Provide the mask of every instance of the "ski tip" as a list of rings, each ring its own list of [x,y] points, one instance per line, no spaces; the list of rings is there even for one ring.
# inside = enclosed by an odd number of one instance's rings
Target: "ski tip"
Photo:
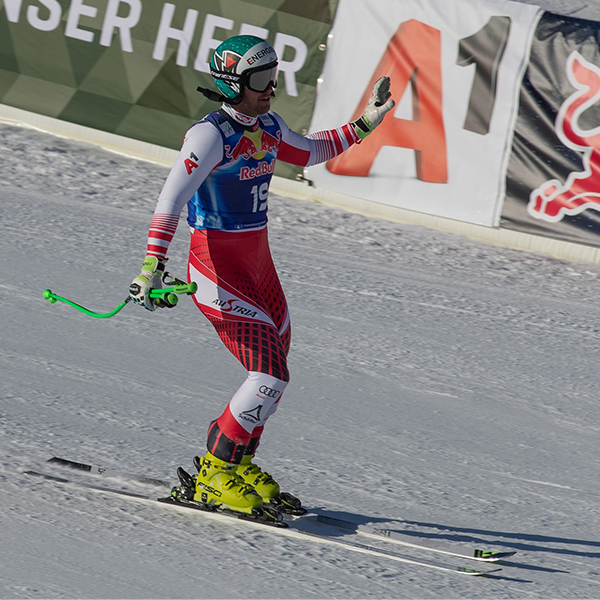
[[[473,557],[478,560],[488,562],[496,562],[503,559],[508,558],[515,555],[518,551],[488,551],[479,549],[475,549]]]
[[[57,464],[63,466],[87,471],[91,471],[92,466],[84,463],[81,463],[58,457],[54,456],[47,460],[46,462],[50,464]]]
[[[465,567],[461,567],[457,569],[457,572],[465,575],[476,576],[486,576],[491,574],[496,573],[502,570],[501,568],[490,569],[484,570]]]

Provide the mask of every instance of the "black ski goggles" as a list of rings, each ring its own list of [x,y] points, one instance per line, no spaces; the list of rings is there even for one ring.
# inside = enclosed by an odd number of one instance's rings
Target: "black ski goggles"
[[[277,62],[267,67],[263,67],[256,70],[248,70],[243,73],[240,83],[252,91],[261,93],[267,91],[270,87],[274,89],[277,87],[277,80],[278,64]]]

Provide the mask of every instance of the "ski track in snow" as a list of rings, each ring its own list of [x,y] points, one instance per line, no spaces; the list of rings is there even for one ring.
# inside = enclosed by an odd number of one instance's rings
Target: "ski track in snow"
[[[193,455],[203,451],[205,431],[246,375],[187,298],[173,310],[150,313],[131,305],[109,320],[92,319],[61,303],[51,305],[41,297],[45,287],[97,311],[109,311],[123,300],[143,258],[148,224],[167,169],[25,128],[0,124],[0,192],[4,273],[0,287],[2,319],[0,354],[0,486],[3,559],[0,563],[0,598],[590,598],[600,596],[598,364],[600,267],[486,245],[442,232],[359,216],[305,201],[271,195],[269,229],[273,252],[292,313],[291,383],[265,434],[259,461],[306,504],[358,522],[383,523],[421,538],[519,550],[497,576],[465,579],[302,540],[292,540],[236,522],[216,523],[164,507],[28,478],[20,473],[54,455],[172,480],[178,465],[191,469]],[[184,277],[189,232],[183,218],[170,252],[169,271]],[[412,549],[414,557],[432,557]]]

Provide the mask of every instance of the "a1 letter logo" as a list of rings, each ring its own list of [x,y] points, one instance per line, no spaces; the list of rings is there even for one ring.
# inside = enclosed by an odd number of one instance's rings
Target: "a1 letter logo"
[[[390,114],[386,116],[384,125],[376,129],[360,146],[354,145],[341,155],[327,162],[327,169],[334,174],[363,177],[367,176],[380,149],[385,146],[393,146],[414,149],[417,177],[423,181],[433,183],[445,183],[448,179],[446,140],[442,110],[442,99],[441,34],[439,30],[416,20],[409,20],[401,24],[391,40],[351,120],[359,118],[371,95],[373,85],[380,76],[387,75],[391,78],[393,93],[397,103],[411,83],[414,120],[395,118]]]

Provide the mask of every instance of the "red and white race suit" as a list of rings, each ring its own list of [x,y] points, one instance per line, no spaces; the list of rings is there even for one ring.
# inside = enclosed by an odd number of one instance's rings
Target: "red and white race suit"
[[[275,411],[289,379],[287,360],[290,344],[290,320],[286,300],[270,253],[267,234],[268,191],[276,160],[302,166],[310,166],[332,159],[359,140],[353,125],[303,136],[291,130],[277,113],[269,112],[258,117],[247,117],[225,103],[220,110],[210,114],[188,130],[178,157],[162,189],[150,227],[147,254],[164,258],[174,234],[183,208],[187,203],[191,238],[188,271],[189,280],[197,283],[198,289],[193,298],[197,306],[209,320],[228,349],[248,371],[248,377],[229,402],[224,412],[209,428],[208,450],[222,460],[238,463],[244,451],[252,454],[257,447],[265,422]]]

